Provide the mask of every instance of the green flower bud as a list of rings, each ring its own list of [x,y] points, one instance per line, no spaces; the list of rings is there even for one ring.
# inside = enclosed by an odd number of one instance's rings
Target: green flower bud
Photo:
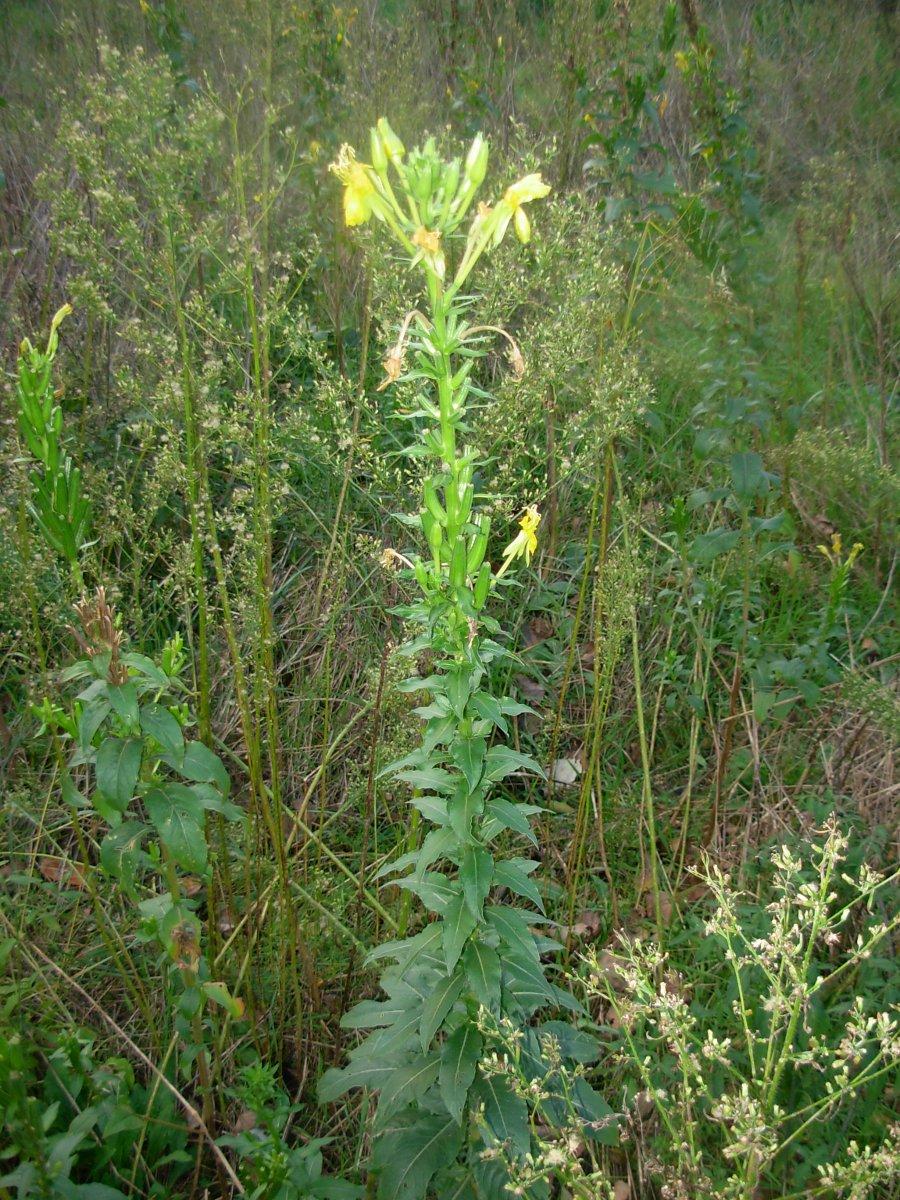
[[[389,160],[396,163],[403,159],[405,149],[401,141],[394,132],[385,118],[379,118],[376,127],[381,139],[382,145]]]
[[[465,165],[465,181],[467,186],[474,189],[478,187],[484,180],[487,170],[489,150],[488,144],[480,133],[474,139],[469,151]]]
[[[370,145],[371,163],[375,171],[381,176],[387,170],[388,158],[380,135],[376,127],[370,130]]]
[[[487,562],[483,562],[474,589],[474,599],[475,607],[478,611],[484,606],[489,592],[492,575],[491,565]]]

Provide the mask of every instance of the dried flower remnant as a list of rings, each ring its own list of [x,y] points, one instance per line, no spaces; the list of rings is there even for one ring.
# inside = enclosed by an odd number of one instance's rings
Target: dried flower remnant
[[[117,628],[115,612],[107,600],[104,586],[99,586],[91,599],[84,597],[74,606],[80,627],[72,625],[68,626],[80,649],[87,657],[93,659],[102,654],[109,654],[108,677],[110,682],[117,685],[125,684],[128,677],[128,669],[120,660],[121,648],[124,642],[124,634]]]

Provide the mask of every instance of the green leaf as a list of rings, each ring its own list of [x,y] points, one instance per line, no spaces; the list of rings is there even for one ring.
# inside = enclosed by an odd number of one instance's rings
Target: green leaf
[[[473,820],[483,811],[484,803],[483,796],[478,792],[471,792],[464,782],[448,802],[448,816],[452,830],[460,840],[466,841],[470,838]]]
[[[746,502],[764,490],[767,481],[762,458],[758,453],[751,451],[734,453],[731,458],[730,467],[733,487],[736,495],[742,500]]]
[[[425,794],[425,795],[413,797],[410,802],[425,818],[439,825],[447,825],[449,818],[446,800],[434,795]]]
[[[143,732],[157,741],[164,751],[181,761],[184,750],[184,739],[181,727],[170,711],[163,704],[153,703],[141,706],[140,711],[140,724]]]
[[[470,705],[481,718],[489,721],[505,735],[508,733],[508,724],[505,720],[499,701],[487,692],[479,691],[474,694],[470,701]]]
[[[496,1138],[524,1156],[531,1150],[531,1140],[527,1106],[525,1100],[513,1092],[498,1075],[485,1073],[480,1076],[477,1087],[478,1094],[484,1103],[486,1120]]]
[[[500,825],[524,836],[537,846],[537,838],[533,832],[527,816],[521,809],[526,808],[531,812],[531,806],[515,805],[505,799],[497,797],[489,801],[486,807],[486,815],[495,819]]]
[[[454,1005],[462,990],[465,982],[465,977],[461,971],[455,974],[449,974],[437,983],[424,1002],[420,1027],[420,1038],[423,1049],[427,1049],[435,1035]]]
[[[532,901],[541,912],[545,911],[543,900],[536,885],[514,860],[498,862],[494,871],[494,885],[498,887],[505,887],[516,894]]]
[[[781,698],[777,692],[760,690],[753,693],[753,703],[754,715],[758,721],[763,722],[767,717],[769,712],[777,703],[780,698]]]
[[[97,785],[104,798],[120,812],[124,812],[133,797],[141,765],[143,743],[134,737],[124,739],[109,737],[104,740],[97,753],[96,764]]]
[[[501,996],[501,969],[500,958],[496,951],[480,940],[472,939],[467,946],[461,960],[473,993],[480,1003],[490,1010],[496,1011]]]
[[[394,958],[405,967],[409,965],[425,951],[433,949],[441,939],[441,922],[433,922],[417,934],[407,938],[391,940],[370,949],[365,956],[364,962],[367,967],[384,958]]]
[[[503,987],[527,1016],[535,1010],[555,1000],[554,989],[545,976],[541,962],[512,953],[503,957]]]
[[[385,1133],[375,1142],[373,1164],[379,1171],[378,1197],[382,1200],[422,1200],[434,1175],[455,1160],[462,1144],[463,1132],[459,1124],[451,1118],[432,1114],[417,1114],[413,1123],[399,1123]]]
[[[203,994],[212,1002],[226,1009],[233,1019],[240,1020],[244,1015],[244,1004],[239,998],[232,996],[225,984],[221,982],[211,981],[206,981],[200,984]]]
[[[182,761],[171,763],[182,776],[195,782],[216,784],[226,796],[230,789],[230,778],[220,758],[201,742],[193,741],[186,745]]]
[[[447,1039],[442,1050],[439,1077],[441,1096],[448,1110],[456,1121],[461,1121],[463,1109],[476,1071],[476,1066],[482,1050],[483,1040],[475,1025],[467,1021],[462,1025]]]
[[[358,1029],[390,1026],[410,1009],[409,999],[399,1000],[391,999],[386,1001],[363,1000],[342,1016],[340,1024],[343,1029]]]
[[[126,666],[135,669],[158,688],[170,690],[176,681],[172,679],[148,657],[136,652],[126,652],[121,657]]]
[[[370,1035],[366,1042],[354,1052],[354,1057],[366,1053],[378,1054],[380,1061],[399,1052],[407,1052],[411,1047],[416,1030],[420,1027],[423,1002],[418,996],[409,1005],[401,1016],[388,1027],[381,1029]]]
[[[137,691],[133,683],[127,682],[121,685],[108,685],[107,694],[112,708],[130,730],[138,724],[139,716]]]
[[[187,788],[170,785],[166,787],[150,789],[144,800],[148,815],[171,856],[179,867],[189,872],[202,873],[206,870],[208,849],[203,825],[204,811],[202,804]]]
[[[491,747],[486,756],[486,772],[487,778],[493,781],[498,781],[516,771],[523,770],[545,778],[545,772],[539,763],[531,756],[521,753],[506,745]]]
[[[148,828],[144,823],[136,820],[131,820],[123,823],[106,835],[100,845],[100,861],[103,868],[109,875],[122,881],[128,891],[133,890],[135,868],[144,857],[140,847]]]
[[[604,1098],[589,1085],[583,1076],[576,1076],[574,1086],[576,1111],[585,1123],[585,1132],[588,1137],[604,1145],[616,1147],[619,1143],[619,1118]]]
[[[377,1131],[390,1116],[409,1105],[417,1102],[437,1079],[441,1065],[441,1059],[438,1053],[434,1052],[405,1066],[396,1068],[380,1090],[375,1127]]]
[[[453,748],[452,755],[454,763],[462,771],[471,792],[475,791],[481,779],[484,769],[487,747],[485,738],[463,738]]]
[[[477,922],[463,896],[460,892],[448,906],[441,922],[443,948],[448,971],[452,972],[459,959],[466,941],[475,928]]]
[[[324,1104],[334,1101],[351,1089],[364,1087],[379,1088],[389,1077],[395,1068],[385,1065],[384,1062],[366,1059],[355,1061],[351,1060],[345,1068],[328,1068],[319,1081],[317,1092],[319,1102]]]
[[[573,1025],[563,1021],[548,1021],[541,1024],[536,1031],[539,1037],[550,1033],[559,1044],[562,1056],[582,1064],[590,1064],[598,1060],[600,1053],[600,1044],[597,1039]]]
[[[455,789],[458,777],[453,776],[449,771],[439,767],[427,767],[418,769],[406,769],[396,772],[397,777],[416,788],[441,792],[451,792]]]
[[[78,738],[80,747],[84,751],[90,746],[96,732],[107,718],[111,710],[111,706],[107,697],[103,695],[85,705],[80,715],[78,725]]]
[[[399,887],[409,891],[418,896],[430,911],[439,914],[444,914],[449,903],[458,892],[458,886],[447,877],[437,872],[425,872],[421,877],[417,874],[395,882]]]
[[[722,527],[705,534],[699,534],[694,538],[690,552],[693,561],[702,565],[707,565],[719,556],[732,550],[737,544],[740,539],[740,531]]]
[[[510,716],[527,715],[535,716],[540,718],[541,714],[537,712],[534,708],[526,704],[511,699],[507,697],[500,700],[500,708],[503,713]]]
[[[447,677],[447,696],[454,713],[460,721],[464,718],[466,705],[470,694],[472,674],[468,669],[464,668],[451,672]]]
[[[511,950],[518,950],[537,962],[539,957],[535,938],[530,929],[524,915],[506,906],[495,905],[485,907],[485,918]]]
[[[481,846],[469,845],[464,850],[460,863],[459,874],[466,902],[472,914],[477,920],[481,920],[483,904],[490,890],[494,873],[494,859],[488,851]]]

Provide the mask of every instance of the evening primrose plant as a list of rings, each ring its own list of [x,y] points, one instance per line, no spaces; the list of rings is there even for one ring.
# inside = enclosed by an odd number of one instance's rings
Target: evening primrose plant
[[[474,204],[486,174],[489,146],[478,135],[465,159],[441,160],[433,139],[409,153],[383,119],[371,133],[371,162],[363,163],[345,146],[332,169],[344,185],[344,215],[350,227],[375,219],[388,231],[425,284],[425,299],[403,319],[396,342],[386,355],[384,388],[402,379],[420,389],[408,417],[417,436],[404,453],[426,460],[420,512],[403,520],[421,536],[421,552],[387,549],[383,560],[418,585],[418,598],[396,610],[416,632],[401,653],[428,656],[431,674],[404,681],[402,691],[427,693],[427,701],[415,710],[425,723],[422,743],[385,770],[413,788],[410,848],[381,871],[421,902],[429,915],[418,932],[376,948],[370,961],[392,960],[379,983],[386,999],[364,1001],[345,1015],[345,1028],[372,1031],[350,1054],[348,1066],[326,1072],[319,1087],[322,1101],[332,1101],[354,1087],[378,1091],[373,1162],[380,1196],[398,1200],[427,1195],[502,1196],[517,1164],[535,1164],[536,1096],[540,1098],[540,1124],[571,1122],[572,1103],[589,1136],[610,1137],[608,1109],[582,1078],[569,1085],[567,1041],[574,1029],[564,1022],[539,1023],[535,1014],[550,1007],[580,1012],[578,1003],[548,978],[540,957],[557,944],[531,930],[545,920],[532,858],[500,856],[506,834],[537,843],[529,821],[539,808],[497,795],[497,784],[514,774],[543,774],[537,761],[505,744],[511,719],[529,709],[489,690],[488,667],[509,653],[497,639],[501,628],[486,610],[491,593],[520,557],[528,564],[537,547],[538,509],[527,506],[496,570],[487,559],[490,519],[475,508],[478,453],[465,444],[469,400],[485,397],[472,376],[492,332],[506,339],[514,375],[525,369],[517,344],[506,332],[473,321],[476,299],[462,290],[479,260],[500,244],[510,227],[524,244],[532,236],[526,205],[547,195],[550,188],[534,173],[509,186],[495,204]],[[507,1054],[502,1040],[490,1032],[501,1025],[519,1030],[519,1066],[535,1084],[535,1097],[511,1087],[496,1062]],[[528,1170],[532,1183],[517,1194],[538,1198],[550,1195],[550,1174]],[[501,890],[534,906],[530,912],[497,896]],[[420,818],[431,826],[418,845]]]

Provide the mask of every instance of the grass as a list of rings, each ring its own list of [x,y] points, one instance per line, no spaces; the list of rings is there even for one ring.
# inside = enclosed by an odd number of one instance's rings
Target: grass
[[[419,466],[398,456],[414,386],[376,390],[407,301],[409,281],[370,234],[345,230],[329,161],[386,111],[408,144],[431,129],[449,149],[482,128],[493,146],[489,185],[538,168],[560,185],[526,250],[503,248],[476,280],[485,314],[522,344],[528,374],[514,387],[500,352],[488,356],[478,381],[493,396],[475,416],[492,463],[479,482],[491,507],[496,562],[523,501],[545,512],[541,556],[494,609],[520,659],[490,680],[539,712],[516,720],[511,739],[558,777],[548,788],[514,782],[509,795],[543,804],[537,882],[564,935],[566,976],[578,986],[586,955],[613,955],[622,932],[662,944],[707,1004],[717,968],[698,930],[710,901],[697,873],[711,855],[763,907],[774,886],[761,864],[774,840],[800,846],[830,813],[850,831],[850,862],[890,872],[895,861],[896,569],[895,89],[891,16],[876,5],[681,4],[673,51],[634,167],[616,177],[638,207],[609,226],[598,144],[583,139],[615,90],[647,69],[663,6],[594,4],[295,6],[92,0],[91,5],[9,3],[0,40],[0,308],[6,379],[0,452],[0,770],[4,776],[0,903],[0,1105],[14,1134],[0,1171],[42,1163],[32,1183],[0,1182],[0,1195],[62,1195],[43,1168],[135,1196],[251,1193],[269,1156],[325,1135],[328,1169],[364,1182],[370,1133],[367,1097],[317,1106],[314,1082],[354,1044],[339,1018],[376,986],[365,952],[419,920],[407,894],[376,874],[411,838],[407,790],[379,770],[417,744],[417,721],[398,685],[405,583],[378,567],[381,549],[410,541],[396,514],[418,510]],[[93,533],[81,566],[88,589],[105,585],[130,648],[156,659],[176,629],[186,638],[184,720],[227,765],[243,831],[210,816],[211,873],[196,893],[210,975],[246,1005],[242,1018],[211,1004],[193,1021],[145,921],[100,864],[103,823],[61,787],[71,744],[42,701],[72,710],[74,692],[59,675],[78,654],[69,628],[82,586],[44,543],[27,507],[29,484],[11,382],[21,337],[39,342],[62,301],[73,302],[55,369],[67,446],[94,504]],[[633,1134],[629,1143],[591,1145],[580,1157],[620,1198],[699,1193],[672,1156],[673,1132],[648,1111],[596,995],[587,1020],[605,1048],[590,1077]],[[816,1183],[825,1132],[806,1128],[759,1184],[763,1196],[892,1195],[888,1171],[867,1184]],[[692,54],[686,8],[708,27],[716,105],[739,93],[747,133],[717,133],[673,53]],[[713,263],[693,254],[689,209],[667,219],[639,179],[665,155],[679,190],[722,214]],[[878,1082],[847,1102],[837,1146],[882,1144],[890,1122],[891,1094]],[[877,1012],[896,1002],[896,975],[879,950],[826,1005],[830,1032],[856,992]],[[251,1154],[214,1146],[254,1105],[281,1116]],[[726,161],[761,202],[761,227],[742,219],[714,167]],[[865,548],[847,570],[816,549],[837,534]],[[725,1188],[720,1145],[693,1128],[713,1163],[706,1186]],[[570,1153],[548,1194],[579,1194]],[[75,1135],[69,1159],[59,1147],[84,1108],[103,1113]],[[877,920],[890,909],[890,884],[873,901]]]

